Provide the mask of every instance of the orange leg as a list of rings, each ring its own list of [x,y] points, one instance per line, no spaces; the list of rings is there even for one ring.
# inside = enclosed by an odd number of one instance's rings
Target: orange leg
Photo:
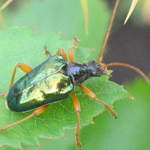
[[[13,72],[10,85],[9,89],[10,91],[10,89],[13,85],[14,81],[14,77],[15,77],[17,67],[19,67],[23,72],[28,73],[33,70],[32,69],[31,67],[21,63],[18,63],[15,67]]]
[[[73,46],[69,48],[69,56],[70,62],[74,62],[75,60],[75,59],[72,49],[77,47]],[[67,56],[64,50],[65,49],[59,49],[57,53],[57,54],[61,54],[66,60],[68,62]]]
[[[78,45],[78,43],[80,40],[79,39],[75,37],[74,40],[74,46],[70,47],[69,50],[69,56],[70,62],[75,62],[75,57],[73,53],[73,50],[71,49],[77,49]]]
[[[66,61],[68,61],[67,56],[64,50],[65,49],[60,48],[57,52],[56,54],[60,54],[64,57]],[[44,47],[45,53],[50,59],[51,56],[49,51],[45,45]]]
[[[69,53],[68,51],[69,55],[70,62],[75,62],[75,59],[74,54],[72,49],[77,49],[78,43],[80,41],[76,38],[74,38],[74,46],[73,46],[69,48]]]
[[[71,49],[77,49],[78,42],[81,41],[77,38],[74,38],[74,46],[70,47],[69,50],[69,56],[70,62],[74,62],[75,60],[74,53],[73,55],[73,50]],[[57,53],[57,54],[61,54],[65,59],[68,63],[68,59],[65,51],[63,50],[65,49],[60,48]],[[51,56],[46,46],[44,46],[46,56],[47,55],[50,59]]]
[[[80,108],[80,104],[78,99],[75,94],[72,94],[73,99],[74,103],[74,107],[77,114],[77,126],[75,134],[76,136],[77,148],[81,149],[81,145],[79,136],[80,130],[80,110],[81,112]]]
[[[69,56],[70,62],[75,62],[75,57],[72,49],[77,49],[75,48],[77,47],[73,46],[69,48]]]
[[[18,63],[15,67],[13,71],[13,72],[10,84],[9,89],[10,91],[10,89],[13,85],[14,84],[14,80],[16,72],[17,67],[18,67],[23,71],[26,73],[28,73],[33,69],[31,67],[21,63]],[[0,93],[0,98],[1,96],[5,96],[9,93],[7,92],[5,93]]]
[[[49,105],[48,105],[41,107],[34,111],[32,114],[21,120],[12,124],[1,128],[0,131],[1,132],[8,129],[21,123],[35,116],[37,116],[41,114],[46,110]]]
[[[104,102],[101,100],[99,100],[93,92],[87,88],[81,85],[79,87],[90,97],[93,99],[97,100],[99,102],[104,105],[107,109],[112,115],[113,116],[116,118],[118,117],[115,115],[117,115],[115,111],[111,108]]]
[[[57,53],[57,54],[61,54],[65,59],[68,63],[68,60],[66,52],[65,53],[64,49],[60,48]]]

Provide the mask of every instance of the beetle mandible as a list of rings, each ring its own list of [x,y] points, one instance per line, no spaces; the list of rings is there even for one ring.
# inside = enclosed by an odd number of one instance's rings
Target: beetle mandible
[[[145,74],[137,68],[128,64],[120,63],[114,63],[106,64],[102,63],[103,59],[103,56],[106,45],[113,23],[118,5],[119,5],[119,0],[117,0],[114,8],[110,24],[107,33],[98,63],[93,60],[83,64],[75,62],[75,58],[72,50],[77,48],[77,43],[80,41],[76,38],[74,38],[74,46],[70,47],[68,53],[69,51],[69,57],[70,61],[68,61],[67,55],[63,49],[59,49],[56,55],[51,56],[45,45],[45,53],[50,58],[35,68],[33,69],[29,66],[21,63],[17,64],[14,69],[13,72],[9,89],[9,92],[1,93],[0,96],[7,96],[7,104],[10,110],[17,112],[24,112],[29,111],[33,109],[36,109],[32,114],[25,118],[19,121],[7,126],[1,128],[0,132],[1,132],[23,122],[35,116],[38,116],[46,110],[50,103],[56,102],[65,99],[71,95],[73,99],[74,105],[75,110],[77,115],[77,124],[76,131],[75,136],[76,134],[77,147],[81,150],[81,145],[79,136],[80,128],[80,105],[79,101],[77,97],[74,93],[74,86],[79,86],[88,96],[104,105],[111,114],[116,118],[116,114],[114,110],[104,102],[96,97],[96,95],[89,89],[81,85],[84,81],[91,77],[99,77],[103,75],[108,75],[107,71],[107,67],[112,66],[122,66],[130,68],[134,70],[140,74],[148,83],[150,81]],[[16,70],[18,67],[27,74],[25,75],[14,84],[14,80],[16,72]]]

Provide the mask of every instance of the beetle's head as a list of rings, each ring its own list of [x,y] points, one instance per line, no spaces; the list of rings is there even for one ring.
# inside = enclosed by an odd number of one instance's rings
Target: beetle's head
[[[99,64],[92,60],[90,62],[86,63],[88,68],[90,71],[90,76],[92,77],[96,76],[94,77],[99,77],[103,75],[108,75],[107,72],[107,68],[102,67],[106,65],[103,63],[101,63]]]

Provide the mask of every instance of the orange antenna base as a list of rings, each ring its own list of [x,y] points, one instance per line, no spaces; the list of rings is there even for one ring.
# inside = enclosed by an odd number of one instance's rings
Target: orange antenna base
[[[104,66],[101,66],[100,69],[106,68],[112,66],[123,66],[131,69],[135,71],[143,77],[147,83],[150,83],[150,82],[147,76],[139,69],[138,68],[128,64],[122,63],[111,63]]]

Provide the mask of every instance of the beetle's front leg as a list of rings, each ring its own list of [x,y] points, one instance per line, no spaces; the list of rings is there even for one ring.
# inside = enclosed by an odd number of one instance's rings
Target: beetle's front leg
[[[115,111],[104,102],[101,100],[99,100],[93,92],[87,88],[81,85],[79,87],[90,97],[93,99],[97,100],[99,102],[105,106],[105,107],[112,115],[113,116],[116,118],[117,118],[117,115]]]

